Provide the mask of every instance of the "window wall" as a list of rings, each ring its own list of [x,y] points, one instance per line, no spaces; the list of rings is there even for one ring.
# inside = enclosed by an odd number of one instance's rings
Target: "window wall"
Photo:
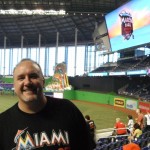
[[[98,67],[99,63],[96,64],[94,57],[95,57],[94,46],[81,45],[76,48],[74,46],[58,47],[57,53],[57,57],[56,54],[56,47],[51,47],[31,48],[16,48],[4,49],[0,49],[0,75],[11,75],[13,74],[13,70],[16,65],[21,59],[25,58],[29,58],[39,63],[45,76],[52,76],[54,72],[55,65],[56,65],[63,62],[66,64],[67,68],[67,72],[68,76],[74,76],[78,75],[81,76],[86,72],[88,72],[92,70],[97,67]]]
[[[21,59],[25,58],[29,58],[39,63],[42,69],[44,76],[52,76],[54,73],[55,66],[59,63],[65,62],[64,63],[66,64],[67,68],[67,75],[70,76],[77,76],[75,75],[81,76],[85,73],[87,73],[95,69],[104,64],[113,60],[113,61],[117,59],[116,56],[118,56],[118,53],[110,55],[106,54],[102,54],[102,52],[100,51],[95,51],[95,46],[93,45],[79,45],[75,48],[74,46],[70,46],[58,47],[57,52],[56,51],[56,47],[44,47],[38,48],[40,47],[34,48],[16,48],[4,49],[0,49],[0,75],[11,75],[13,74],[13,70],[16,65]]]

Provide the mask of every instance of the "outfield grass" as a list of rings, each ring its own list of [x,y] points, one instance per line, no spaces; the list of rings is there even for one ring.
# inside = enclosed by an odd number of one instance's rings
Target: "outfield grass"
[[[98,130],[101,129],[110,128],[114,127],[115,121],[117,117],[121,118],[122,122],[123,121],[126,125],[128,121],[127,118],[127,114],[123,112],[115,110],[116,109],[110,108],[104,107],[100,105],[96,105],[94,104],[88,103],[77,101],[72,101],[80,110],[84,116],[88,114],[89,115],[91,116],[91,120],[92,118],[95,122],[96,126]]]
[[[116,117],[120,117],[123,122],[126,123],[127,123],[127,114],[124,113],[111,108],[102,107],[102,106],[89,103],[78,101],[73,101],[72,99],[72,101],[80,110],[83,114],[85,116],[87,114],[91,116],[91,120],[92,118],[95,122],[97,129],[112,128],[114,126],[115,120]],[[0,112],[2,112],[8,108],[10,107],[17,102],[17,98],[16,96],[8,95],[0,95]]]
[[[12,95],[0,95],[0,112],[2,112],[10,107],[17,102],[17,97]]]

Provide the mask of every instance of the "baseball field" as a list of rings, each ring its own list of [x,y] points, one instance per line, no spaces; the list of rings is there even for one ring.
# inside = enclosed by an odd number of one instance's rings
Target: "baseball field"
[[[129,114],[132,114],[134,117],[135,113],[133,111],[124,109],[125,108],[114,107],[109,105],[103,104],[99,104],[90,102],[75,100],[71,100],[80,110],[84,116],[88,114],[89,116],[90,114],[92,121],[93,119],[96,125],[97,129],[97,130],[109,128],[112,128],[114,126],[115,122],[115,118],[119,117],[126,125],[128,121],[127,119],[127,115]],[[10,95],[0,95],[0,113],[4,111],[10,107],[18,101],[16,96]]]

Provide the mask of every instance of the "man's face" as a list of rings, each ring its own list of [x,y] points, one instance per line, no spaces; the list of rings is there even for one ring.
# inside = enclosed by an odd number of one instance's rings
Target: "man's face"
[[[30,61],[25,61],[23,62],[17,66],[14,72],[14,84],[15,92],[19,98],[19,100],[26,102],[31,102],[39,99],[43,95],[44,79],[41,71],[39,67],[35,64]]]

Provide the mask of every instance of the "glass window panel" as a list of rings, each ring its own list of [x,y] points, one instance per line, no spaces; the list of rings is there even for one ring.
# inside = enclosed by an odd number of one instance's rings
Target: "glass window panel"
[[[104,55],[101,54],[99,57],[99,61],[100,65],[103,65],[104,63]]]
[[[50,53],[48,53],[49,57],[49,63],[48,61],[49,73],[47,73],[51,76],[55,75],[54,74],[55,62],[55,54],[56,48],[54,47],[50,47],[48,52]]]
[[[28,49],[24,48],[22,50],[22,58],[27,58],[27,50]]]
[[[1,62],[0,67],[0,71],[3,76],[4,74],[4,49],[1,49],[1,61],[0,59]]]
[[[58,50],[58,63],[61,63],[65,61],[65,47],[59,47]]]
[[[94,71],[94,65],[95,61],[94,63],[95,58],[94,60],[95,52],[95,47],[93,46],[88,46],[88,72],[92,71],[93,69]]]
[[[37,61],[37,56],[36,58],[37,54],[37,49],[35,48],[31,48],[31,54],[30,58],[35,61]]]
[[[109,54],[109,62],[113,62],[113,54]]]
[[[15,67],[18,62],[18,58],[17,60],[16,57],[18,54],[18,50],[19,49],[15,48],[13,50],[13,69]]]
[[[40,58],[39,63],[41,67],[43,74],[44,72],[45,66],[44,68],[45,64],[45,48],[40,48]]]
[[[76,75],[83,75],[85,71],[84,72],[84,67],[85,53],[85,46],[80,46],[78,47],[77,48],[77,55],[76,59],[77,57],[76,65],[77,63],[76,68]]]
[[[67,71],[67,75],[70,76],[74,76],[75,70],[74,72],[75,62],[75,47],[71,46],[69,46],[68,49],[68,58]]]
[[[9,50],[11,49],[6,49],[5,54],[4,58],[5,56],[5,75],[9,75],[9,61],[7,60],[10,60],[10,56],[9,53],[10,55]]]
[[[104,63],[107,63],[108,61],[108,55],[104,55]]]

